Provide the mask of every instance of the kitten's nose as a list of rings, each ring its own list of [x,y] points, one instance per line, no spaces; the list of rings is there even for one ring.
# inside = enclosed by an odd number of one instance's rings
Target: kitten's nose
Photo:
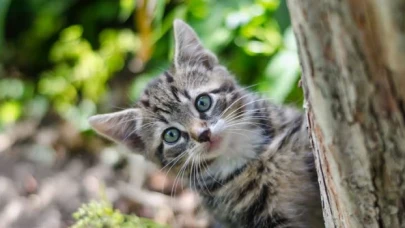
[[[191,137],[196,141],[197,141],[201,143],[210,141],[211,136],[211,132],[209,127],[207,123],[205,121],[195,120],[194,120],[191,125],[189,131]]]
[[[197,141],[200,142],[206,142],[210,141],[211,136],[211,132],[210,129],[206,128],[208,129],[204,129],[198,136]]]

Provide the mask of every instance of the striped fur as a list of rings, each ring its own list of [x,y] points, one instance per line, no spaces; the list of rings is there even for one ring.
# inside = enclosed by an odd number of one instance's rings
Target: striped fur
[[[302,113],[292,108],[273,104],[241,87],[236,83],[233,77],[223,66],[219,65],[215,56],[203,47],[194,31],[183,22],[176,20],[174,25],[175,31],[176,49],[173,67],[152,81],[147,87],[134,108],[115,113],[99,115],[90,118],[90,122],[94,129],[104,136],[123,144],[145,156],[179,178],[200,194],[207,209],[224,225],[228,227],[323,227],[319,193],[306,126],[306,120]],[[199,112],[195,106],[196,98],[202,94],[210,95],[213,104],[207,112]],[[181,136],[178,142],[170,144],[162,140],[162,133],[170,127],[178,128]],[[210,132],[210,141],[202,142],[196,139],[195,133],[206,127]],[[210,147],[216,139],[219,143],[214,149]]]

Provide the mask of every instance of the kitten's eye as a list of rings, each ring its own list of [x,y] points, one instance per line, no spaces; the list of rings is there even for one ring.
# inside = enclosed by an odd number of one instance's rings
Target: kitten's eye
[[[210,109],[212,102],[211,97],[209,95],[205,94],[197,97],[195,104],[196,109],[200,112],[205,112]]]
[[[162,136],[164,141],[171,144],[177,142],[180,138],[180,132],[177,128],[171,127],[173,128],[169,128],[164,131],[163,136]]]

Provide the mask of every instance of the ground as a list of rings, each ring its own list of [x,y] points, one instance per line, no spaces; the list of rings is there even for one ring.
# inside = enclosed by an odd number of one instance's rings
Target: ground
[[[149,218],[161,223],[168,224],[172,227],[209,227],[209,219],[206,213],[199,205],[199,199],[195,194],[179,185],[173,187],[173,178],[168,176],[140,156],[129,153],[124,148],[110,143],[96,136],[80,133],[72,126],[62,120],[49,120],[45,123],[33,121],[22,121],[0,133],[0,228],[43,228],[68,227],[74,223],[72,215],[80,205],[93,199],[99,199],[105,196],[118,209],[124,213],[130,213]]]

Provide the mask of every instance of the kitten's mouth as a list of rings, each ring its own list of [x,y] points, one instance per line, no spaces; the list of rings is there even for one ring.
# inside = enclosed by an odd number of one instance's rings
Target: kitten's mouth
[[[210,152],[216,150],[221,146],[222,139],[223,138],[218,136],[216,137],[212,137],[208,143],[209,143],[208,146],[208,151]]]

